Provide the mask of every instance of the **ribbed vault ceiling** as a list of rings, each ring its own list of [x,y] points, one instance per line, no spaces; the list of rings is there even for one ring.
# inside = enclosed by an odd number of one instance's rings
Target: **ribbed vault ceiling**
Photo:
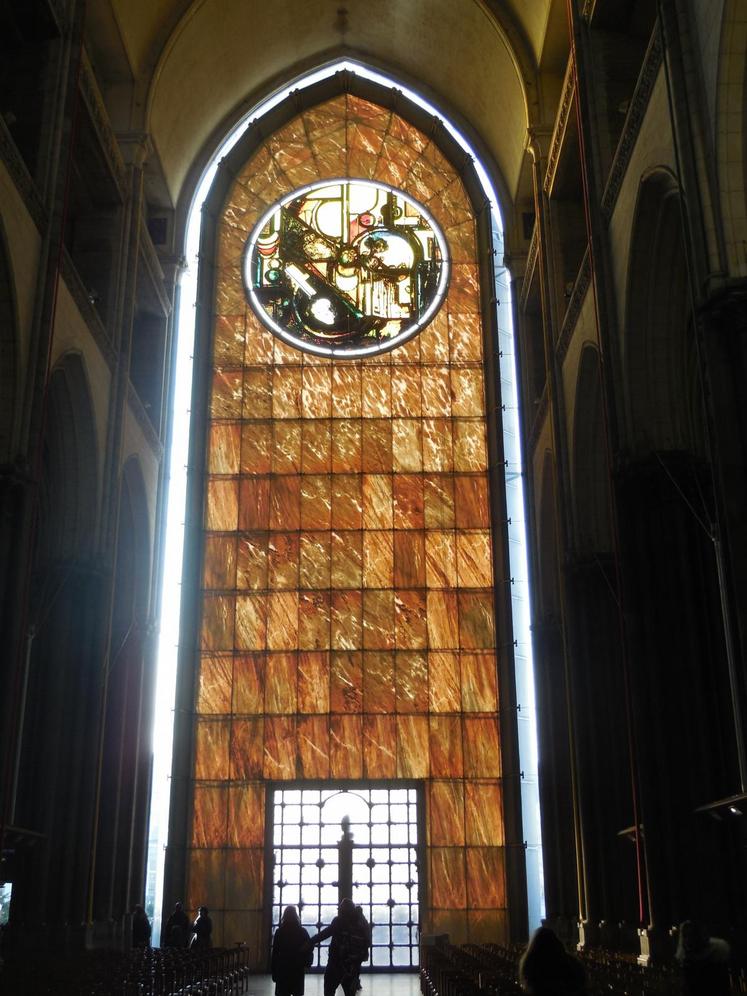
[[[356,58],[397,76],[418,89],[480,135],[484,148],[493,158],[510,193],[516,190],[526,142],[527,125],[536,120],[538,73],[553,8],[559,0],[277,0],[273,4],[256,0],[100,0],[93,5],[89,42],[98,68],[110,93],[118,94],[119,127],[150,132],[172,203],[177,203],[189,169],[207,142],[245,108],[300,72],[342,55]]]

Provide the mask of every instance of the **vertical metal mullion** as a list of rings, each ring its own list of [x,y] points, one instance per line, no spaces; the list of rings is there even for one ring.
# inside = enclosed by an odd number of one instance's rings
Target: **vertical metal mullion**
[[[394,898],[392,894],[392,868],[394,868],[392,854],[392,828],[395,824],[392,815],[392,793],[390,789],[388,801],[387,802],[387,814],[389,818],[389,860],[387,864],[389,871],[389,897],[393,902]],[[389,908],[389,966],[391,969],[394,958],[394,925],[392,922],[394,911],[394,907],[390,905]]]
[[[407,794],[407,881],[415,883],[415,900],[417,900],[420,884],[417,872],[417,865],[413,863],[413,851],[417,861],[418,794],[416,789],[411,789]],[[408,889],[407,924],[407,952],[410,968],[415,968],[415,963],[413,957],[414,946],[412,932],[417,928],[412,925],[417,923],[417,919],[412,914],[413,889]],[[415,819],[410,818],[410,805],[414,806],[415,812]],[[415,827],[415,840],[413,840],[412,828]]]
[[[319,801],[317,819],[319,835],[319,856],[321,859],[322,843],[322,831],[323,827],[322,814],[323,805],[326,800],[324,788],[319,793]],[[322,870],[320,867],[319,872],[319,880],[320,884],[318,898],[316,923],[320,925],[322,921],[321,912],[321,892]],[[315,961],[316,967],[321,967],[321,947],[319,944],[316,949]]]
[[[284,843],[285,841],[285,795],[284,790],[280,789],[280,841],[278,847],[278,860],[277,864],[279,885],[278,888],[278,910],[281,915],[283,904],[284,879],[285,859]]]
[[[421,792],[416,787],[413,791],[413,797],[415,809],[415,818],[413,824],[415,828],[415,837],[411,844],[409,859],[411,863],[411,879],[415,882],[414,897],[411,892],[410,915],[410,961],[412,968],[419,964],[419,917],[421,884],[420,879],[420,869],[418,859],[419,849],[421,842],[420,838],[421,800]]]
[[[320,789],[319,794],[319,801],[317,807],[317,821],[318,839],[317,860],[321,861],[322,850],[323,846],[322,839],[322,797],[323,793]],[[321,912],[321,898],[323,874],[323,868],[318,866],[317,887],[316,924],[322,923]],[[321,951],[317,946],[317,966],[320,962],[321,958]]]

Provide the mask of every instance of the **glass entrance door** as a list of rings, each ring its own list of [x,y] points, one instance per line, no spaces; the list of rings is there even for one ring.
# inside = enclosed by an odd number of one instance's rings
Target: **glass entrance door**
[[[286,905],[297,905],[303,925],[312,934],[330,923],[338,908],[341,880],[338,843],[343,834],[342,823],[345,818],[353,838],[352,869],[352,900],[361,907],[372,929],[371,956],[364,968],[375,970],[405,970],[418,967],[419,872],[419,789],[412,783],[398,783],[396,787],[333,785],[326,784],[324,788],[274,786],[268,811],[272,816],[269,878],[272,882],[272,921],[274,930]],[[315,968],[326,966],[328,944],[324,944],[315,951]]]

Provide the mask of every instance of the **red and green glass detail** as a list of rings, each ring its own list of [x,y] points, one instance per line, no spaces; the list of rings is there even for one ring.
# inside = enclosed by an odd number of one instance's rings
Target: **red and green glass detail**
[[[322,182],[288,195],[261,218],[246,244],[245,281],[248,297],[261,320],[279,337],[303,350],[334,356],[363,356],[388,350],[410,339],[433,317],[444,296],[448,277],[447,245],[435,222],[424,208],[407,195],[381,184],[358,179]]]

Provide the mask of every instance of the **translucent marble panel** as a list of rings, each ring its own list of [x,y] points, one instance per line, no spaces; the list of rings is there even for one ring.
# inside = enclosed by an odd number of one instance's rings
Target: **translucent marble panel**
[[[456,943],[500,938],[506,931],[503,809],[496,622],[493,588],[494,539],[488,476],[483,333],[474,216],[460,179],[431,139],[389,110],[348,94],[301,112],[266,142],[246,165],[228,195],[219,229],[206,470],[199,669],[197,673],[189,902],[211,904],[217,938],[252,941],[262,951],[266,782],[411,779],[424,782],[428,908],[420,911],[424,930],[449,932]],[[347,175],[385,179],[427,204],[447,234],[453,265],[446,301],[425,329],[398,349],[361,361],[336,361],[299,352],[266,329],[245,302],[240,261],[249,230],[264,209],[294,185]]]
[[[232,909],[260,908],[262,904],[264,877],[263,851],[258,848],[226,851],[225,860],[226,877],[225,886],[225,908]]]
[[[188,862],[188,884],[186,900],[188,908],[193,908],[210,903],[212,908],[220,908],[224,906],[225,890],[225,878],[226,852],[218,849],[197,849],[189,851]]]
[[[457,780],[434,780],[430,783],[429,794],[429,841],[432,846],[465,845],[465,785],[462,779]]]
[[[458,910],[466,907],[467,901],[465,848],[457,847],[432,847],[430,851],[430,863],[431,901],[434,908]]]
[[[227,779],[229,775],[229,754],[230,720],[220,720],[212,717],[198,719],[195,726],[194,773],[196,779],[215,780]]]
[[[261,848],[264,843],[264,787],[259,781],[246,784],[232,785],[229,790],[228,827],[228,846],[234,848]]]
[[[499,781],[466,781],[465,786],[465,823],[466,843],[470,845],[489,846],[502,846],[504,842],[502,815],[502,787]]]
[[[298,666],[298,713],[325,713],[329,711],[330,696],[329,692],[330,672],[330,657],[328,652],[308,651],[299,653]]]
[[[261,717],[252,717],[245,719],[235,718],[232,724],[230,752],[231,769],[230,773],[231,779],[240,781],[260,778],[263,772],[264,758],[263,745],[265,729],[265,719]]]
[[[197,712],[201,714],[230,714],[231,708],[233,657],[229,654],[217,655],[203,654],[200,661],[196,708]]]
[[[228,791],[227,786],[212,786],[196,784],[193,790],[193,805],[192,844],[196,847],[223,847],[227,836],[227,813]]]

